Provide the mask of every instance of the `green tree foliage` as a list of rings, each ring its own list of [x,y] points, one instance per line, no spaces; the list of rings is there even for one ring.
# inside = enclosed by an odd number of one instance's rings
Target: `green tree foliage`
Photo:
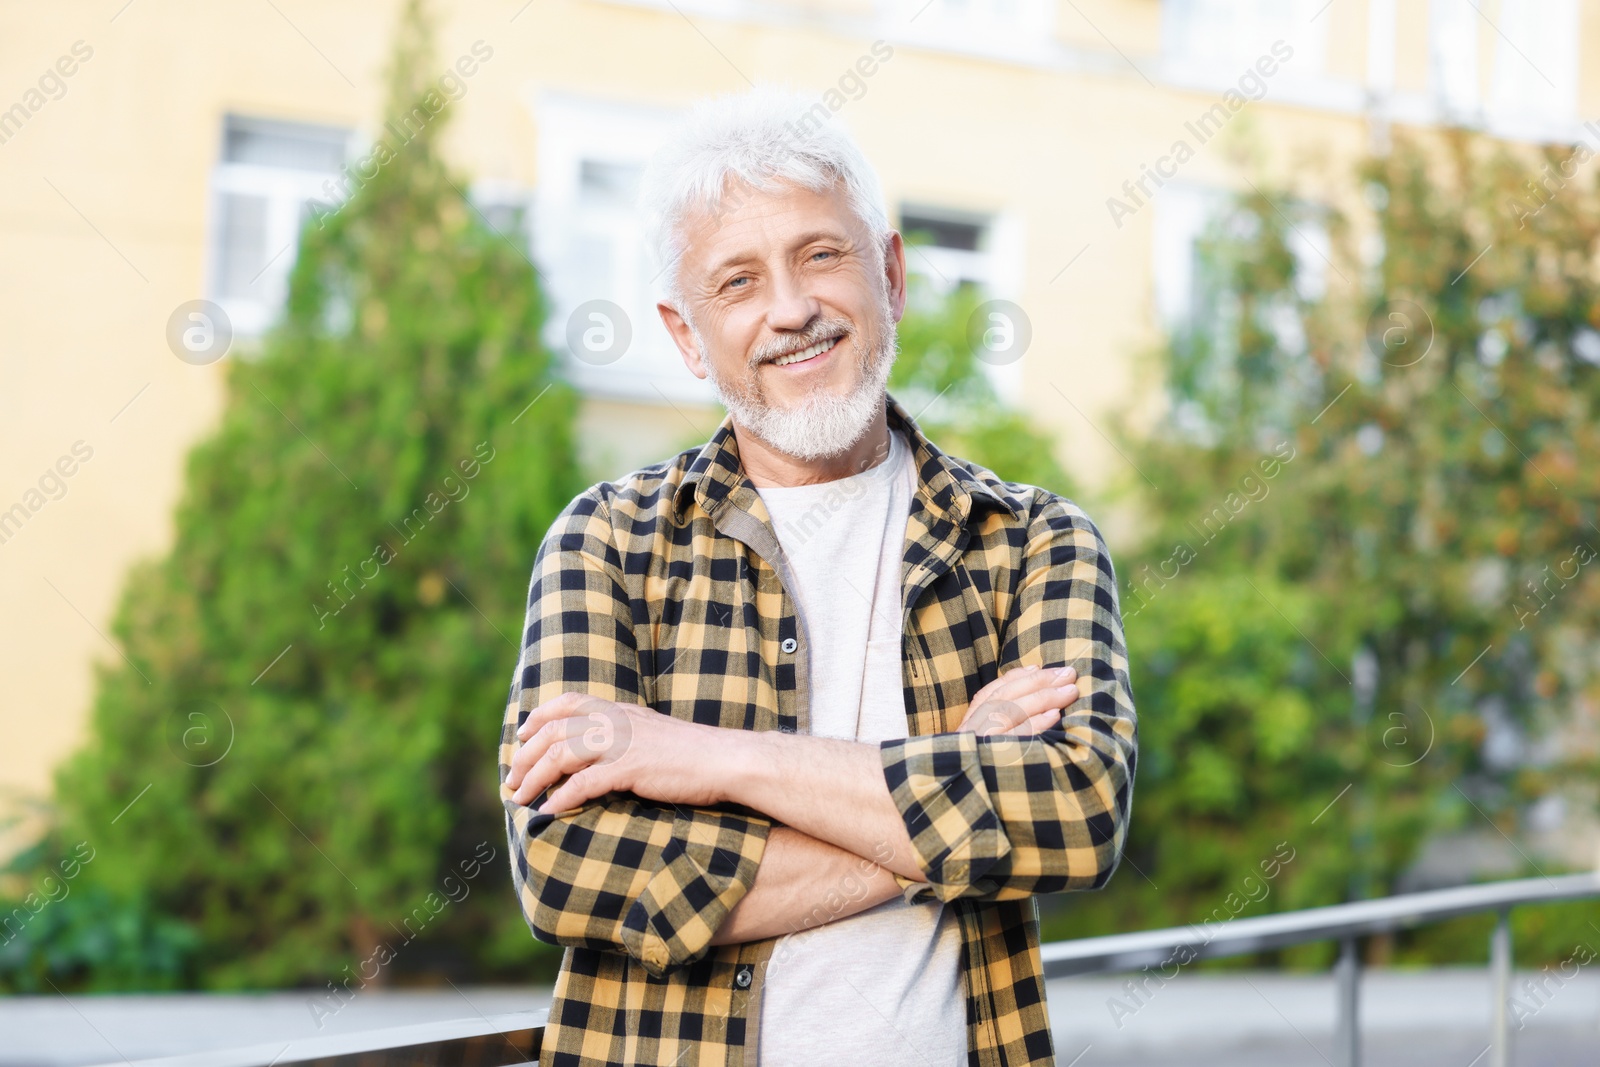
[[[125,658],[100,673],[88,744],[58,775],[59,827],[40,857],[42,871],[82,840],[94,851],[62,898],[43,907],[0,951],[0,983],[13,988],[137,988],[196,984],[216,988],[332,983],[350,989],[412,970],[521,976],[538,951],[506,889],[503,815],[490,778],[510,669],[518,654],[527,570],[549,521],[580,489],[574,452],[572,391],[553,381],[538,335],[545,308],[531,263],[478,217],[434,147],[449,110],[435,90],[425,15],[415,0],[404,10],[389,113],[428,116],[339,210],[321,212],[304,230],[285,315],[257,355],[227,361],[227,401],[218,430],[190,455],[171,553],[130,575],[112,626]]]
[[[1057,935],[1140,928],[1391,892],[1428,833],[1466,829],[1528,842],[1527,806],[1560,787],[1592,805],[1594,700],[1600,557],[1600,277],[1595,266],[1600,200],[1592,181],[1574,176],[1587,148],[1553,147],[1535,162],[1459,132],[1432,139],[1402,139],[1360,172],[1372,216],[1348,220],[1274,192],[1239,199],[1204,241],[1200,320],[1165,351],[1176,417],[1129,451],[1154,488],[1143,502],[1153,536],[1119,568],[1141,720],[1142,756],[1127,867],[1106,893],[1074,900],[1054,924]],[[1529,919],[1548,955],[1560,956],[1588,931],[1592,906]],[[1280,839],[1297,854],[1254,902],[1242,890]],[[1422,938],[1433,958],[1481,956],[1478,935]],[[1521,847],[1530,874],[1557,865]]]

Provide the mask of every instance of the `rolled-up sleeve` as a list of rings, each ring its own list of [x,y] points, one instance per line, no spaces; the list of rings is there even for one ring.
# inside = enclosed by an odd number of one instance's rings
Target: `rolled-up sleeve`
[[[908,901],[972,899],[1001,900],[1104,886],[1118,865],[1130,818],[1137,745],[1137,726],[1112,560],[1096,527],[1073,503],[1053,496],[1031,517],[1017,594],[1001,633],[1000,670],[1031,664],[1077,667],[1080,696],[1053,728],[1031,737],[980,736],[964,731],[885,741],[880,746],[885,780],[900,811],[927,883],[896,876]]]
[[[632,610],[605,500],[591,489],[562,510],[543,541],[534,561],[521,654],[511,686],[499,748],[500,793],[505,809],[514,888],[534,937],[553,944],[626,952],[657,977],[706,955],[719,925],[753,884],[771,823],[755,812],[663,805],[627,794],[608,794],[567,813],[541,814],[536,810],[555,785],[526,806],[514,803],[505,779],[518,744],[516,730],[534,707],[570,690],[622,703],[643,704]]]

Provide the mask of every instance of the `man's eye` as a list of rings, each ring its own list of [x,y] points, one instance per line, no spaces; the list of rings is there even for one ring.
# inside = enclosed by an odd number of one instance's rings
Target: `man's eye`
[[[817,256],[830,256],[834,254],[831,251],[823,250],[814,253],[811,259],[815,260]]]
[[[747,276],[740,276],[731,280],[727,283],[727,287],[736,287],[738,283],[745,282],[749,280]]]

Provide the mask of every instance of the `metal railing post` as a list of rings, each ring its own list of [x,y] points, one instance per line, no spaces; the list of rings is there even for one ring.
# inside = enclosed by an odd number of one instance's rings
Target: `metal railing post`
[[[1353,937],[1344,937],[1340,943],[1340,954],[1335,967],[1337,1006],[1334,1040],[1334,1062],[1341,1067],[1360,1067],[1359,988],[1361,964],[1357,939]]]
[[[1499,909],[1497,922],[1490,940],[1490,963],[1491,995],[1493,996],[1490,1067],[1511,1067],[1509,1011],[1512,977],[1512,944],[1509,908]]]

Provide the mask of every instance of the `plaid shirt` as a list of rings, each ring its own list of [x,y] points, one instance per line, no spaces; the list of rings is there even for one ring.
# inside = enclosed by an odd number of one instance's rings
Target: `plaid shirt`
[[[918,471],[902,562],[903,692],[910,737],[880,743],[885,782],[902,815],[927,883],[896,876],[908,901],[943,900],[959,915],[970,1064],[990,1067],[1053,1064],[1034,894],[1103,887],[1119,860],[1129,821],[1136,752],[1136,724],[1112,561],[1094,524],[1069,500],[941,453],[890,395],[889,425],[908,434]],[[706,445],[582,493],[556,517],[534,560],[521,658],[513,678],[498,756],[502,781],[518,744],[514,730],[534,707],[570,689],[723,728],[809,733],[808,644],[770,516],[741,466],[729,418]],[[777,939],[712,947],[711,937],[754,881],[772,819],[740,805],[690,809],[614,793],[557,816],[514,803],[503,785],[515,891],[535,938],[565,947],[543,1043],[542,1064],[750,1065],[754,1062],[763,976]],[[1076,665],[1081,696],[1056,726],[1032,738],[984,737],[956,730],[974,694],[1006,667]]]

